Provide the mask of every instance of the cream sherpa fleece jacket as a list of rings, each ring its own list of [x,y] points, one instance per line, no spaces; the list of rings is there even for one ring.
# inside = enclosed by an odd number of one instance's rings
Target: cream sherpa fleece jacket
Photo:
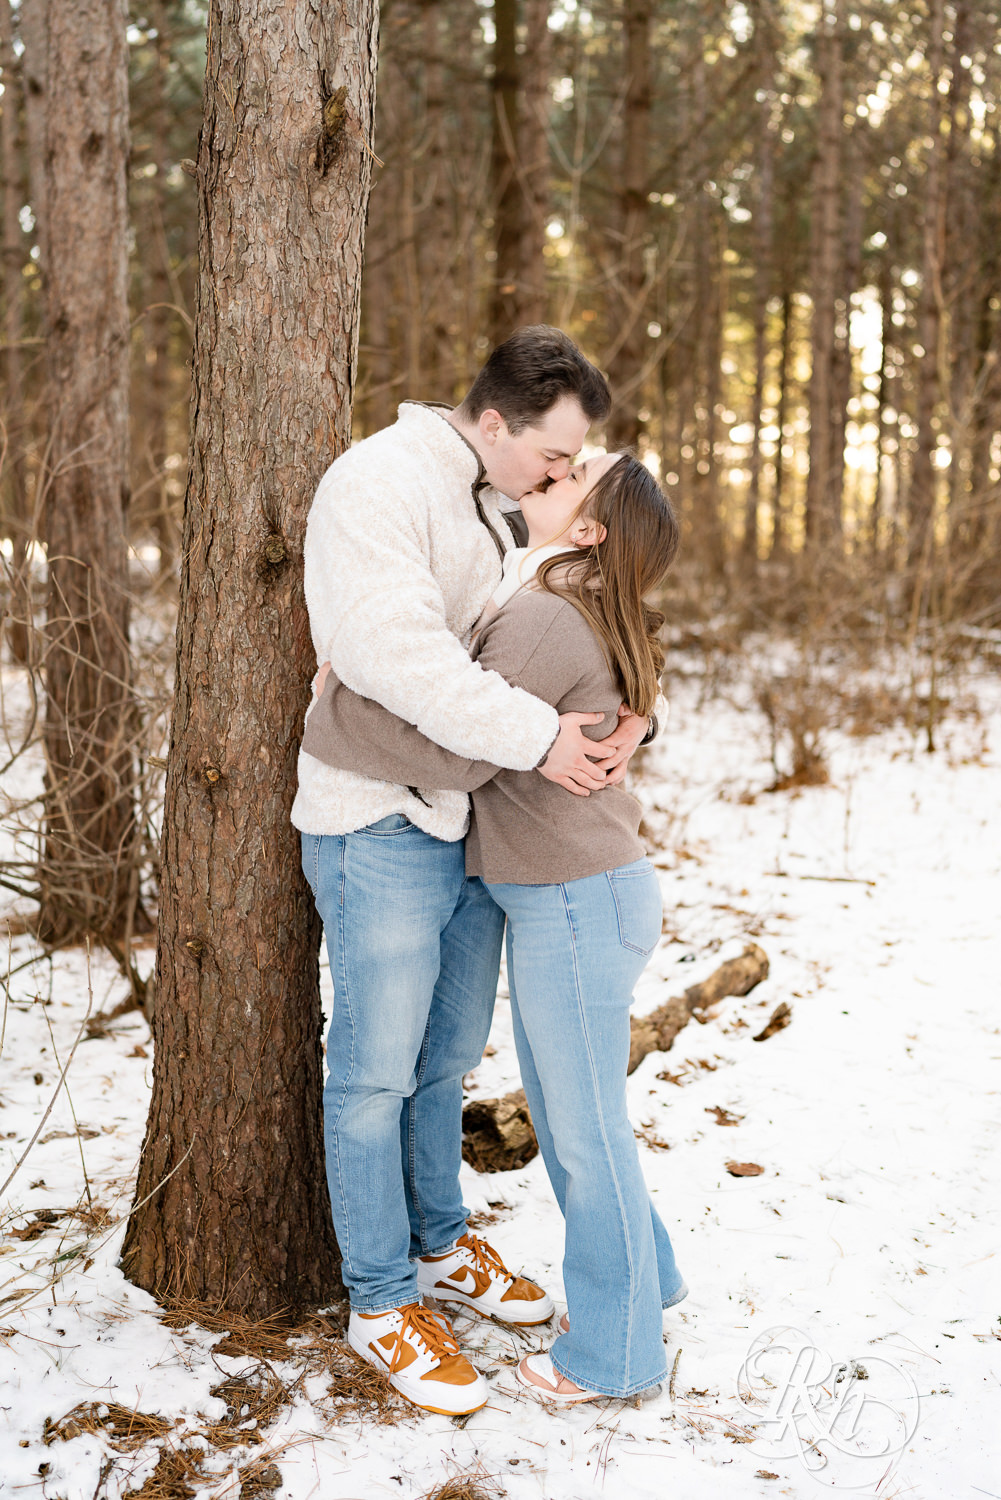
[[[560,729],[555,709],[471,661],[467,649],[471,629],[501,578],[501,555],[515,545],[495,490],[479,488],[479,500],[487,525],[478,513],[475,492],[483,477],[479,457],[445,418],[445,409],[404,402],[396,423],[350,448],[331,465],[321,480],[308,519],[304,552],[305,593],[318,664],[326,661],[349,688],[384,705],[447,750],[517,770],[532,769],[544,756]],[[292,824],[310,834],[348,833],[396,812],[443,841],[463,838],[469,819],[466,793],[400,786],[330,767],[300,751]]]

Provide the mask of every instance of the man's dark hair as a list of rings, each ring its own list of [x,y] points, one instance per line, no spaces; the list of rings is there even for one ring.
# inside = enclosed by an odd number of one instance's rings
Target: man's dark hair
[[[563,397],[575,398],[590,423],[606,418],[612,400],[603,374],[585,358],[571,339],[559,329],[546,325],[523,325],[492,351],[457,410],[466,420],[475,421],[487,409],[499,411],[512,435],[537,422]]]

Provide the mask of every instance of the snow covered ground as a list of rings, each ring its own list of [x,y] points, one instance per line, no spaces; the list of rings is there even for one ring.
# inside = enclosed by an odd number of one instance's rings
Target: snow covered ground
[[[1001,1057],[999,920],[1001,696],[996,678],[973,683],[980,713],[946,720],[933,756],[899,726],[869,738],[829,735],[830,784],[776,793],[761,716],[719,700],[700,703],[697,683],[678,681],[670,730],[648,756],[639,781],[664,886],[666,935],[637,991],[637,1011],[652,1009],[755,940],[772,961],[767,982],[680,1033],[671,1052],[648,1055],[629,1083],[648,1182],[671,1233],[692,1295],[663,1319],[673,1388],[640,1408],[618,1402],[552,1415],[513,1384],[511,1364],[537,1340],[459,1318],[456,1331],[492,1377],[492,1401],[464,1424],[409,1413],[393,1426],[355,1415],[333,1423],[318,1402],[322,1380],[293,1359],[272,1359],[271,1371],[294,1389],[256,1452],[275,1450],[282,1498],[340,1500],[429,1496],[452,1475],[478,1473],[482,1492],[524,1500],[583,1500],[598,1493],[644,1500],[813,1495],[824,1489],[918,1500],[1001,1495],[1001,1258],[998,1253]],[[164,1446],[197,1449],[227,1403],[209,1391],[260,1362],[217,1350],[223,1334],[166,1327],[151,1299],[125,1282],[116,1267],[145,1119],[152,1062],[148,1028],[134,1011],[79,1042],[52,1110],[42,1121],[87,1012],[110,1011],[126,991],[108,960],[73,950],[39,962],[28,937],[12,936],[0,1079],[0,1182],[39,1131],[0,1209],[0,1494],[60,1500],[117,1500],[150,1477]],[[507,1260],[560,1294],[562,1225],[538,1158],[521,1171],[481,1177],[466,1168],[467,1201]],[[119,1453],[100,1429],[43,1442],[48,1427],[81,1403],[161,1415],[170,1431]],[[479,1098],[518,1086],[506,1001],[500,997],[490,1054],[469,1084]],[[252,1447],[207,1453],[199,1496],[237,1496]],[[760,1043],[754,1037],[781,1001],[792,1006],[791,1024]],[[759,1175],[731,1176],[731,1161],[761,1166]]]

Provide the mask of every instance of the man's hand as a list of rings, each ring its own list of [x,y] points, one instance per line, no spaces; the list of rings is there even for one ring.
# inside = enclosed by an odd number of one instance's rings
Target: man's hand
[[[619,722],[612,734],[593,745],[595,753],[594,764],[606,772],[605,786],[617,785],[625,779],[630,759],[649,729],[649,719],[633,714],[624,704],[619,707]]]
[[[606,775],[589,757],[594,755],[598,745],[581,734],[580,725],[601,723],[604,714],[569,712],[559,716],[560,731],[539,771],[546,778],[576,795],[588,796],[592,790],[599,790],[607,784]]]

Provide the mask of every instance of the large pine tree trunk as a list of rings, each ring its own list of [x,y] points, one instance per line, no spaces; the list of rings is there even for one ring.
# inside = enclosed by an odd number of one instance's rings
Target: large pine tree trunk
[[[137,835],[133,802],[134,769],[129,677],[127,550],[123,522],[127,478],[128,357],[126,160],[128,143],[125,0],[48,0],[46,75],[74,105],[47,111],[45,141],[46,334],[48,447],[45,517],[48,581],[45,657],[46,714],[45,727],[46,773],[44,848],[39,868],[41,933],[50,941],[65,941],[89,931],[118,936],[128,931],[136,902],[133,849]]]
[[[254,1315],[325,1301],[337,1290],[336,1253],[324,1178],[320,1118],[321,1072],[317,918],[299,866],[299,838],[289,821],[302,719],[314,662],[300,577],[305,523],[317,479],[349,439],[365,215],[370,183],[377,3],[361,0],[350,10],[293,0],[279,8],[263,0],[211,0],[203,127],[199,144],[200,266],[195,339],[190,471],[185,508],[176,695],[167,778],[152,1104],[122,1264],[131,1279],[160,1297],[191,1296]]]

